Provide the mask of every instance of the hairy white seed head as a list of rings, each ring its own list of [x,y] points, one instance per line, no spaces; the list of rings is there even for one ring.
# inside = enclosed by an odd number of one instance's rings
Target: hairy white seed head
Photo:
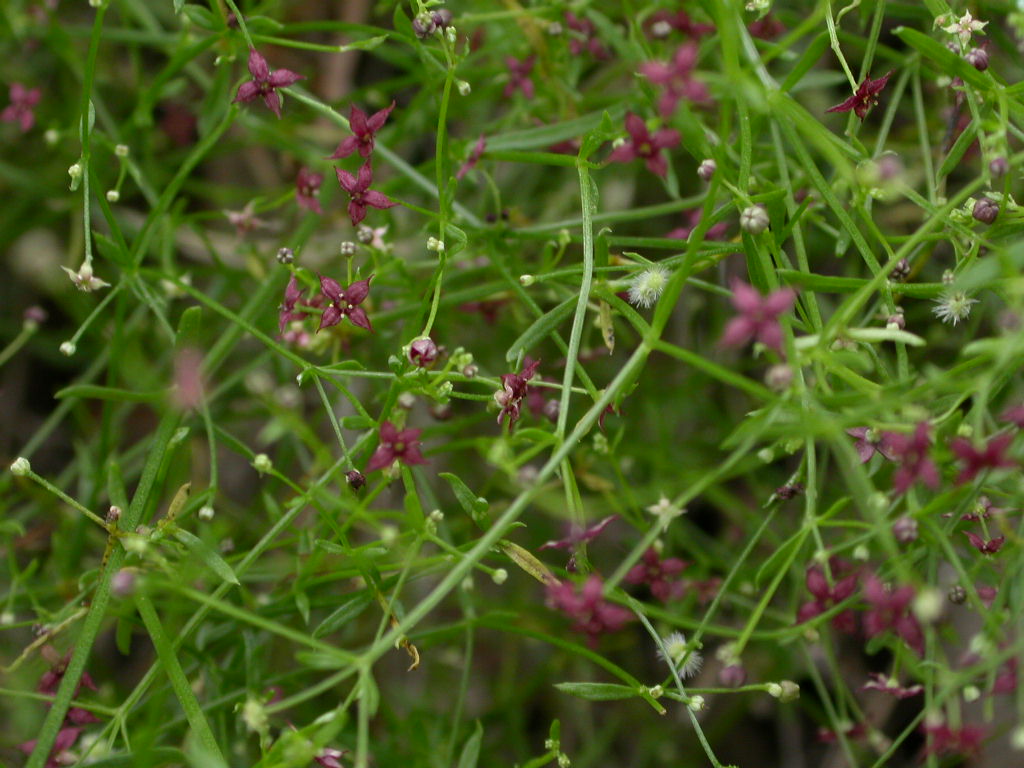
[[[701,655],[696,649],[688,648],[685,636],[680,632],[675,632],[662,639],[663,651],[659,647],[658,654],[659,658],[675,667],[682,678],[688,678],[697,674],[702,667],[703,659]]]
[[[667,284],[670,274],[668,269],[660,265],[654,265],[639,272],[631,279],[628,294],[629,301],[634,305],[649,309],[659,299]]]
[[[962,291],[947,292],[936,301],[937,306],[933,308],[933,312],[943,323],[950,323],[955,326],[961,321],[969,317],[972,304],[979,303],[977,299],[970,298]]]

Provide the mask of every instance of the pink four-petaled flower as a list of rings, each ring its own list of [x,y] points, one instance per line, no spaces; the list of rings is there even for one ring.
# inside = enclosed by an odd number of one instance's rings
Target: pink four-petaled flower
[[[365,280],[358,281],[343,289],[337,281],[331,278],[320,276],[321,291],[331,303],[323,312],[318,330],[336,325],[346,316],[353,324],[372,332],[372,328],[368,317],[364,309],[359,306],[368,297],[371,276]]]
[[[912,435],[889,432],[885,433],[883,437],[892,455],[901,464],[893,476],[893,486],[897,494],[904,494],[915,482],[920,481],[932,489],[938,488],[940,481],[938,470],[928,453],[931,444],[929,423],[920,422]]]
[[[950,449],[965,465],[954,482],[959,485],[969,482],[985,469],[1008,468],[1016,467],[1017,463],[1005,455],[1013,439],[1013,435],[1009,433],[1004,433],[992,437],[983,449],[977,449],[971,440],[961,437],[956,438],[950,442]]]
[[[894,71],[890,71],[880,78],[874,80],[867,78],[859,85],[853,95],[839,104],[827,109],[826,113],[837,112],[847,112],[852,111],[862,120],[866,117],[867,111],[878,102],[878,96],[885,87]]]
[[[369,160],[360,167],[357,177],[347,171],[339,168],[335,169],[339,184],[351,197],[348,207],[348,212],[353,226],[357,225],[366,217],[367,207],[373,207],[379,209],[385,209],[398,205],[382,193],[368,188],[372,182],[372,171]]]
[[[296,198],[299,205],[317,214],[323,214],[321,206],[317,198],[323,179],[323,175],[312,172],[303,166],[299,171],[296,181]]]
[[[9,88],[10,104],[0,112],[0,121],[18,124],[23,133],[29,131],[35,123],[34,107],[40,102],[41,93],[38,88],[29,89],[20,83],[14,81]]]
[[[857,574],[851,574],[839,579],[834,586],[830,586],[821,565],[810,565],[806,572],[806,586],[813,599],[800,606],[797,619],[799,623],[803,623],[827,611],[852,596],[857,587]],[[837,630],[848,633],[854,632],[856,628],[856,618],[852,609],[846,609],[832,618],[832,624]],[[834,559],[830,564],[835,574],[844,569],[844,564]]]
[[[672,116],[680,100],[685,99],[696,104],[707,104],[710,100],[710,95],[705,85],[692,77],[698,54],[698,45],[694,42],[688,42],[677,49],[671,61],[667,62],[655,61],[643,62],[638,70],[651,82],[664,88],[659,101],[659,111],[662,117],[667,119]]]
[[[380,428],[380,443],[371,458],[367,466],[367,472],[391,466],[397,459],[408,466],[428,463],[421,453],[419,437],[421,433],[420,429],[407,428],[400,431],[389,421],[385,421]]]
[[[679,558],[668,558],[662,559],[654,548],[649,548],[643,555],[643,561],[633,566],[624,578],[627,583],[637,585],[646,584],[653,596],[659,600],[666,603],[681,596],[685,585],[673,579],[687,567],[687,563]]]
[[[375,135],[382,128],[391,112],[396,107],[393,100],[389,106],[369,116],[354,104],[351,105],[349,123],[353,135],[346,138],[340,143],[329,159],[336,159],[345,158],[357,151],[364,158],[370,157],[375,145]]]
[[[924,653],[924,637],[920,625],[910,609],[915,594],[913,587],[907,585],[896,588],[887,587],[874,574],[869,574],[865,577],[863,590],[865,598],[871,606],[864,617],[864,630],[869,639],[890,630],[896,634],[912,649],[920,655]]]
[[[509,79],[503,91],[504,98],[510,98],[517,90],[521,90],[526,99],[532,100],[535,93],[534,83],[530,77],[535,61],[535,57],[531,55],[520,61],[513,57],[506,57],[505,61],[509,74]]]
[[[239,89],[233,103],[248,103],[259,97],[263,99],[264,103],[279,119],[281,116],[281,101],[276,89],[289,86],[305,77],[286,69],[270,70],[266,59],[254,49],[250,49],[248,61],[248,67],[252,80],[242,84]]]
[[[796,296],[795,290],[788,287],[773,292],[763,297],[756,289],[740,280],[735,278],[731,283],[733,292],[731,300],[739,314],[726,325],[720,344],[729,347],[740,347],[755,339],[768,347],[781,353],[783,337],[778,318],[793,307]]]
[[[550,582],[547,587],[547,600],[549,607],[561,611],[573,620],[573,630],[587,634],[589,646],[596,646],[598,637],[603,633],[618,631],[634,617],[630,611],[603,599],[603,583],[601,577],[596,574],[591,574],[579,590],[570,582]]]
[[[677,146],[680,141],[680,133],[673,129],[663,128],[651,134],[642,118],[632,112],[628,112],[625,119],[625,127],[630,137],[629,141],[615,148],[607,160],[611,162],[630,162],[639,158],[644,160],[648,169],[657,175],[665,178],[668,168],[662,150]]]
[[[521,404],[527,393],[527,383],[533,377],[541,361],[537,360],[532,361],[526,360],[520,374],[510,373],[501,376],[502,388],[494,392],[494,400],[501,409],[496,422],[500,424],[507,415],[510,430],[514,425],[520,415]]]

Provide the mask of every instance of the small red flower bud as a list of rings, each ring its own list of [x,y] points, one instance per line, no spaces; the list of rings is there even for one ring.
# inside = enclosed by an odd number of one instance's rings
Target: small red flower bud
[[[353,490],[358,490],[366,485],[366,479],[364,475],[357,470],[351,470],[346,473],[346,478],[349,485]]]
[[[428,337],[423,337],[415,340],[409,345],[407,355],[410,362],[419,367],[426,368],[430,367],[436,360],[438,356],[438,348],[434,341]]]
[[[964,58],[976,69],[980,71],[986,70],[989,65],[989,57],[987,51],[983,48],[973,48],[966,53]]]
[[[987,198],[981,197],[975,204],[972,212],[973,218],[983,223],[988,224],[993,223],[999,213],[999,207],[997,203]]]

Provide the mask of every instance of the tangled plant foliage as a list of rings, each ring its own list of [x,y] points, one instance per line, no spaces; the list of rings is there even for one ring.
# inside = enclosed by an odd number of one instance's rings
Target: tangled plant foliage
[[[16,766],[550,766],[1005,766],[1024,764],[1024,655],[1022,214],[1024,4],[992,1],[592,0],[380,0],[374,2],[11,0],[2,4],[1,178],[0,405],[2,583],[0,587],[0,764]]]

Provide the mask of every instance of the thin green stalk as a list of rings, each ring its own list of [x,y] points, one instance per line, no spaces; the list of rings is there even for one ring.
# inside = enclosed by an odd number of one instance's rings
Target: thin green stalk
[[[215,759],[220,766],[227,766],[218,743],[191,686],[179,662],[176,654],[166,634],[150,598],[139,593],[135,597],[135,604],[152,641],[160,664],[166,673],[190,725],[206,752],[207,759]]]

